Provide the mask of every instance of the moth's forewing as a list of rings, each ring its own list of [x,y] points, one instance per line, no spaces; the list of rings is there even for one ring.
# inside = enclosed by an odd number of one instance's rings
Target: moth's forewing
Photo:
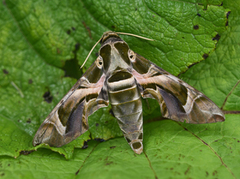
[[[34,147],[35,146],[43,143],[58,147],[70,142],[88,130],[88,116],[98,109],[104,107],[108,105],[108,99],[107,95],[102,95],[98,98],[99,94],[102,94],[101,91],[104,91],[103,84],[104,86],[105,76],[102,72],[102,70],[97,67],[97,59],[93,64],[71,89],[63,98],[52,111],[42,124],[35,135],[33,142]]]
[[[133,74],[138,82],[142,87],[142,93],[143,97],[150,97],[155,98],[159,102],[163,116],[170,119],[182,122],[186,121],[188,123],[205,123],[220,122],[225,120],[223,112],[219,109],[217,105],[213,103],[210,99],[200,92],[183,81],[157,66],[140,55],[136,54],[136,59],[133,66]],[[140,64],[146,64],[144,65],[138,65]]]

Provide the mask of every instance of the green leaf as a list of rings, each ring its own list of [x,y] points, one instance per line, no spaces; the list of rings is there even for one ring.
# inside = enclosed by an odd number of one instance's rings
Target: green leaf
[[[5,0],[0,6],[0,74],[0,176],[7,178],[109,178],[172,178],[238,178],[240,174],[238,169],[240,160],[239,156],[240,150],[239,113],[240,109],[239,74],[239,14],[240,2],[231,0],[223,2],[223,7],[220,1],[195,1],[191,0],[177,1],[156,0],[146,1],[89,1],[79,1],[75,0],[67,1],[29,1]],[[159,105],[153,100],[144,101],[143,107],[144,117],[144,153],[138,155],[133,152],[123,137],[115,118],[111,114],[111,107],[101,109],[89,117],[89,131],[70,143],[60,148],[49,147],[43,144],[36,147],[32,147],[32,139],[39,126],[55,106],[68,91],[85,70],[94,62],[100,44],[93,52],[82,71],[78,68],[82,63],[90,50],[104,32],[108,30],[126,32],[154,39],[154,42],[144,40],[129,36],[121,36],[129,45],[131,49],[173,74],[178,75],[187,82],[204,93],[226,112],[226,121],[222,123],[198,125],[179,123],[169,120],[161,120]],[[90,139],[104,139],[106,142],[89,141],[87,149],[78,149],[84,146],[84,142]],[[231,9],[228,21],[228,29],[226,30],[227,19],[226,14]]]

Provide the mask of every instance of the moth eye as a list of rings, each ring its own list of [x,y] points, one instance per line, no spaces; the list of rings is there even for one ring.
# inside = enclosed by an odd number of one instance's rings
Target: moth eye
[[[103,66],[103,60],[101,56],[98,56],[97,61],[96,59],[96,64],[99,69],[101,69]]]
[[[136,54],[131,50],[129,50],[128,53],[129,59],[133,62],[135,62],[136,56]]]

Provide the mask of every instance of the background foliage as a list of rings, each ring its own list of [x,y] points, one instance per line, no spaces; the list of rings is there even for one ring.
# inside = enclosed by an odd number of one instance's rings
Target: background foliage
[[[155,0],[135,1],[106,1],[82,0],[60,1],[56,0],[48,1],[36,0],[30,1],[4,0],[0,6],[0,125],[0,178],[113,178],[168,178],[240,178],[239,166],[240,160],[240,122],[239,117],[240,105],[239,68],[240,64],[239,29],[239,23],[240,1],[227,0],[203,1],[188,0],[176,1]],[[156,40],[152,42],[129,36],[121,36],[129,44],[130,48],[169,72],[176,75],[208,96],[225,112],[226,121],[221,123],[197,125],[178,123],[170,120],[162,119],[158,104],[153,100],[144,101],[144,152],[140,155],[134,154],[125,140],[114,118],[111,114],[111,108],[105,108],[98,111],[89,117],[90,130],[76,140],[60,148],[54,148],[43,145],[32,147],[32,141],[33,137],[39,126],[57,103],[95,59],[99,46],[93,52],[82,71],[78,68],[83,62],[89,51],[102,34],[107,30],[126,32],[144,36]],[[81,149],[87,139],[103,139],[107,141],[91,140],[86,149]]]

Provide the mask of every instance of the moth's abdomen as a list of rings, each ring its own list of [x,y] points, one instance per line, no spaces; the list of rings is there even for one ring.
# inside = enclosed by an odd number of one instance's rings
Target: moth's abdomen
[[[142,107],[141,96],[138,87],[134,78],[130,73],[126,72],[119,72],[110,77],[108,81],[108,90],[109,100],[111,104],[114,115],[118,119],[118,123],[120,127],[124,134],[124,136],[131,147],[134,151],[139,154],[142,152],[143,148],[142,139],[143,141],[143,133],[142,126],[143,122],[142,111]]]

